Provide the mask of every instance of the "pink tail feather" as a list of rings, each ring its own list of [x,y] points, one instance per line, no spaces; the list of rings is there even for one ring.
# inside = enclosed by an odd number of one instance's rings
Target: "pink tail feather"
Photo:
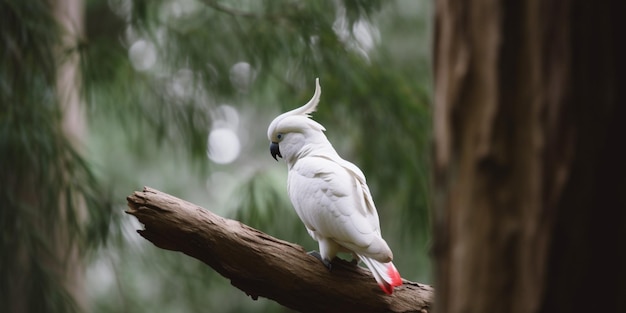
[[[399,273],[395,267],[391,262],[386,263],[382,263],[370,258],[359,256],[361,260],[365,263],[372,273],[378,284],[381,288],[386,294],[392,294],[394,287],[402,285],[402,279]]]

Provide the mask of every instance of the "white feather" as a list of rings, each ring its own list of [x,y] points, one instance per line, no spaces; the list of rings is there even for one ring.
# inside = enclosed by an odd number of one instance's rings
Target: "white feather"
[[[268,129],[268,138],[279,146],[280,153],[288,164],[288,193],[295,210],[310,234],[319,244],[321,257],[330,262],[340,251],[350,252],[357,255],[370,269],[375,279],[388,294],[392,291],[393,287],[401,284],[401,279],[392,263],[393,255],[388,245],[381,235],[377,211],[362,171],[355,165],[341,158],[323,133],[324,127],[309,118],[309,114],[316,110],[321,92],[318,78],[316,80],[316,90],[312,99],[302,107],[280,115],[272,121]]]
[[[276,129],[278,124],[284,119],[288,117],[302,116],[303,117],[310,117],[310,114],[316,111],[319,101],[321,94],[321,88],[319,82],[319,78],[316,78],[316,87],[315,92],[312,98],[304,105],[298,108],[284,113],[275,118],[272,122],[268,128],[268,138],[273,142],[272,133]],[[320,125],[322,129],[323,131],[323,126]]]
[[[353,176],[351,172],[331,159],[323,156],[314,155],[300,158],[291,169],[288,174],[288,193],[298,215],[308,229],[315,234],[314,238],[318,240],[331,240],[350,251],[384,262],[389,262],[392,258],[392,253],[387,244],[382,238],[380,234],[378,215],[374,206],[365,196],[364,190],[368,186],[363,186],[357,177]],[[335,255],[321,255],[330,261]]]

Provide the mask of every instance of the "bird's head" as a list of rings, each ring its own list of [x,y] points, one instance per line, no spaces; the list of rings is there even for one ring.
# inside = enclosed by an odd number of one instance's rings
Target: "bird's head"
[[[283,158],[289,163],[294,163],[297,158],[302,155],[304,148],[312,144],[328,142],[323,132],[325,129],[322,125],[309,118],[311,113],[315,111],[320,99],[321,88],[317,77],[315,93],[309,102],[298,108],[280,115],[273,120],[268,128],[268,139],[271,141],[270,148],[271,155],[277,160],[277,156]]]

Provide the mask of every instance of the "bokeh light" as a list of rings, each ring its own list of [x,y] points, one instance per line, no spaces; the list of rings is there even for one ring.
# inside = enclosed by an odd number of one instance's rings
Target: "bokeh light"
[[[226,128],[216,128],[209,133],[208,140],[208,149],[207,154],[210,160],[219,164],[227,164],[232,162],[238,158],[241,149],[241,145],[238,136],[233,130]]]

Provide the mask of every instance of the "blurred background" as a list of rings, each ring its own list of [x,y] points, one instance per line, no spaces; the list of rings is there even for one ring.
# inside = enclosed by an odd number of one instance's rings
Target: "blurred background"
[[[432,2],[424,0],[338,0],[334,1],[178,0],[155,1],[109,0],[2,0],[0,6],[1,59],[0,78],[0,183],[2,187],[0,215],[0,307],[8,307],[13,312],[67,312],[83,309],[90,312],[289,312],[269,299],[252,300],[205,264],[182,254],[158,249],[134,232],[142,227],[133,217],[125,215],[126,196],[146,185],[198,204],[222,216],[236,219],[276,237],[302,245],[307,250],[318,249],[288,202],[286,187],[287,165],[270,157],[266,132],[270,121],[280,113],[303,105],[314,94],[315,78],[319,76],[323,94],[314,118],[327,128],[326,135],[340,154],[360,167],[365,174],[379,212],[383,235],[394,252],[394,262],[404,279],[431,284],[429,198]]]

